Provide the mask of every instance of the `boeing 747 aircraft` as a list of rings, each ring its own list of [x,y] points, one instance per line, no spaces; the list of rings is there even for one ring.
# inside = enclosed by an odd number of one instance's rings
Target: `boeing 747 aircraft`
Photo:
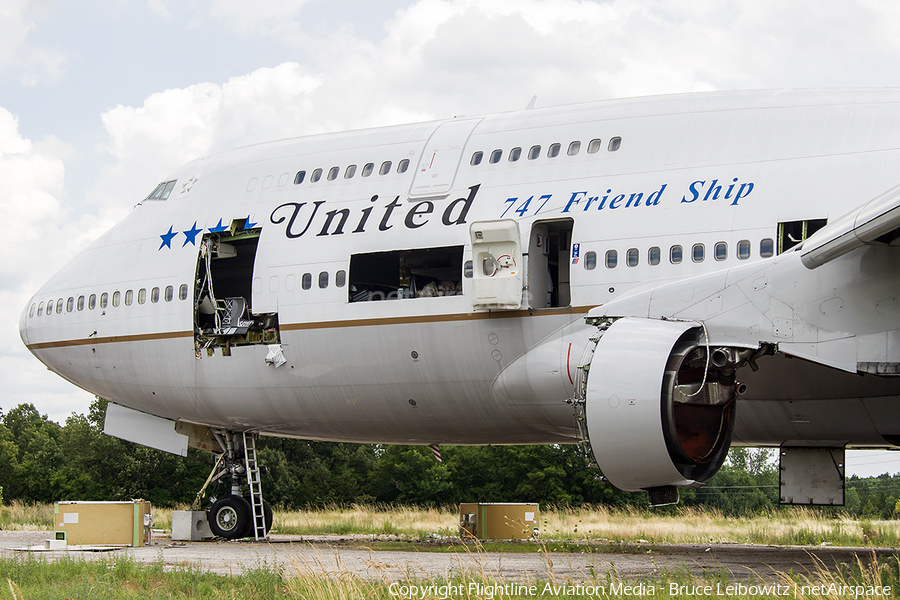
[[[254,444],[258,434],[318,440],[421,445],[586,443],[607,480],[624,490],[647,490],[652,504],[676,502],[679,487],[701,485],[717,472],[732,444],[780,447],[783,503],[843,504],[844,448],[891,448],[900,443],[900,90],[712,92],[619,100],[281,140],[196,159],[168,176],[121,222],[73,259],[31,298],[20,317],[21,338],[33,354],[59,376],[112,402],[106,416],[107,433],[183,455],[189,445],[221,453],[221,475],[231,478],[231,494],[218,497],[209,512],[214,532],[225,537],[266,536],[267,525]]]

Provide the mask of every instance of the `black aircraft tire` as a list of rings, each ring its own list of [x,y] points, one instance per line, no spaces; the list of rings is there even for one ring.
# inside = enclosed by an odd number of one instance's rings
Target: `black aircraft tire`
[[[238,539],[244,536],[252,521],[250,504],[242,496],[230,495],[216,501],[208,512],[208,522],[211,530],[214,535],[228,539]]]
[[[264,518],[265,527],[266,535],[270,532],[272,527],[273,521],[273,511],[270,504],[265,500],[263,500]]]
[[[263,500],[263,512],[265,528],[265,536],[271,531],[273,520],[273,512],[270,504],[265,500]],[[246,529],[242,537],[255,537],[254,525],[252,515],[252,506],[250,509],[250,516],[248,519]],[[248,503],[249,507],[249,499],[244,498]]]

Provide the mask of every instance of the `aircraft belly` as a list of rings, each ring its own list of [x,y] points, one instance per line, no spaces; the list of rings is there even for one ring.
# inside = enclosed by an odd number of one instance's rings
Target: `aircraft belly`
[[[748,393],[738,399],[734,437],[736,442],[748,445],[770,445],[814,443],[885,447],[900,439],[900,384],[900,378],[853,374],[783,355],[759,359],[759,371],[754,373],[746,369],[739,372],[739,377],[747,384]]]
[[[575,441],[572,411],[559,397],[544,401],[560,405],[549,410],[538,401],[512,407],[496,402],[490,386],[505,365],[526,352],[534,336],[544,333],[522,325],[523,319],[500,319],[465,323],[448,322],[352,327],[289,330],[282,333],[282,345],[287,363],[277,369],[265,364],[266,346],[232,347],[230,356],[203,356],[195,364],[199,409],[204,420],[235,428],[250,426],[264,431],[313,439],[404,443],[531,443]]]

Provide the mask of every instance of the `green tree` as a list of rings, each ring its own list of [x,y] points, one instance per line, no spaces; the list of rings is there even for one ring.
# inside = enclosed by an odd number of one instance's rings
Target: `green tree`
[[[740,447],[732,447],[724,465],[706,484],[684,498],[692,504],[700,504],[721,510],[727,514],[736,515],[754,513],[772,509],[778,506],[778,472],[772,451],[768,449],[755,449]]]

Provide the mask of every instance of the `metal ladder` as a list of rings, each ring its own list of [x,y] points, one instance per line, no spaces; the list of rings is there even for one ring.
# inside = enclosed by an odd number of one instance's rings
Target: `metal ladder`
[[[249,486],[253,535],[255,540],[266,540],[266,526],[259,467],[257,461],[255,444],[257,435],[243,431],[244,458],[248,485]]]

